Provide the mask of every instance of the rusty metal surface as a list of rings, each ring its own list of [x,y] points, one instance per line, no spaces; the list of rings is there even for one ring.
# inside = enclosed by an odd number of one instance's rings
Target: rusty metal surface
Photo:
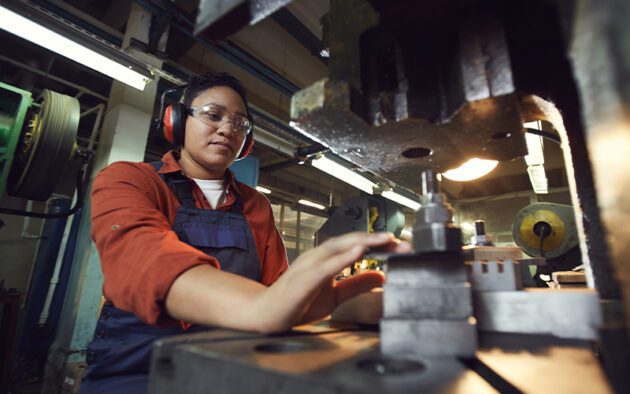
[[[484,334],[480,337],[481,347],[473,358],[461,361],[454,358],[438,358],[426,357],[410,359],[385,357],[378,352],[378,333],[365,331],[311,332],[307,335],[289,335],[238,339],[239,333],[224,331],[225,341],[217,340],[174,345],[168,359],[158,368],[152,368],[150,379],[150,393],[283,393],[401,393],[434,392],[447,393],[538,392],[573,392],[610,393],[611,389],[599,363],[587,342],[561,339],[538,335]]]
[[[224,0],[220,1],[208,0],[201,0],[200,3],[194,30],[195,34],[203,34],[214,39],[222,39],[248,25],[252,25],[267,17],[280,8],[291,2],[291,0]]]
[[[471,157],[506,160],[525,155],[519,102],[513,81],[507,44],[501,20],[497,13],[485,7],[468,7],[451,3],[425,2],[421,5],[410,2],[393,2],[389,4],[355,0],[347,2],[333,1],[324,26],[330,49],[330,79],[322,80],[299,92],[293,97],[291,117],[297,128],[351,162],[411,189],[419,190],[414,183],[422,168],[442,170],[458,166]]]
[[[292,117],[297,127],[311,138],[325,145],[341,157],[410,189],[419,191],[418,177],[422,169],[429,168],[443,170],[461,165],[467,158],[473,156],[487,159],[508,160],[525,154],[522,138],[518,101],[515,95],[480,101],[464,105],[447,124],[436,124],[420,119],[408,119],[372,127],[352,111],[354,104],[348,83],[323,80],[295,95],[292,102]]]
[[[378,353],[378,333],[350,331],[307,336],[269,337],[178,346],[174,349],[167,365],[152,371],[150,392],[155,394],[176,392],[183,393],[205,393],[209,391],[220,393],[399,393],[436,392],[449,393],[496,392],[490,384],[455,359],[443,358],[426,358],[419,360],[410,360],[385,358]]]

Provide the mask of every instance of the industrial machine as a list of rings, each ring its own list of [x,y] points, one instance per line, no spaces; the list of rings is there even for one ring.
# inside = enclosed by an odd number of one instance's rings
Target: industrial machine
[[[77,99],[44,88],[38,99],[33,99],[31,93],[0,82],[0,197],[6,194],[31,200],[44,201],[48,199],[60,182],[65,170],[73,159],[86,159],[86,153],[77,148],[76,139],[80,116],[80,107]],[[2,213],[20,213],[5,208]],[[82,181],[83,173],[79,171],[79,181]]]
[[[403,229],[405,219],[403,214],[397,204],[383,198],[364,195],[347,201],[340,207],[336,208],[329,218],[320,228],[315,235],[315,244],[319,245],[327,239],[334,236],[343,234],[354,231],[364,231],[368,232],[377,231],[387,231],[392,233],[398,237]]]
[[[535,203],[527,206],[519,211],[513,223],[512,231],[515,242],[527,255],[539,258],[543,263],[536,263],[536,272],[534,276],[537,285],[544,286],[550,281],[554,273],[570,271],[582,265],[581,253],[578,244],[578,236],[573,213],[573,208],[567,205],[550,203]],[[585,282],[582,271],[569,275],[572,283],[579,282]],[[556,274],[562,277],[567,278],[567,273],[563,274]],[[547,281],[541,280],[541,275],[547,279]]]
[[[599,93],[614,107],[617,85],[598,82],[592,54],[627,32],[628,7],[621,2],[555,1],[411,1],[349,0],[332,2],[323,23],[331,76],[295,94],[290,113],[295,127],[350,162],[422,194],[422,207],[418,210],[413,231],[414,254],[389,257],[387,264],[388,282],[384,288],[380,332],[353,325],[325,324],[298,328],[285,336],[266,337],[223,330],[160,341],[154,351],[150,389],[152,393],[181,392],[313,392],[322,393],[415,392],[627,392],[630,350],[623,312],[622,289],[613,271],[628,272],[617,243],[611,260],[602,225],[587,148],[596,149],[595,138],[588,141],[582,119],[597,125],[598,99],[585,90],[596,85],[608,90]],[[561,138],[573,201],[573,210],[552,206],[544,216],[540,207],[530,207],[518,218],[515,237],[536,256],[552,257],[578,243],[587,269],[589,289],[523,289],[513,253],[479,248],[466,255],[461,251],[461,232],[452,222],[452,213],[431,170],[442,171],[473,157],[506,160],[526,155],[523,122],[548,120]],[[290,1],[236,1],[227,3],[201,2],[195,33],[218,39],[273,13]],[[623,207],[616,193],[601,217],[613,224],[611,206]],[[610,52],[603,51],[611,63],[602,69],[617,70],[623,62]],[[618,228],[608,226],[608,231],[625,239]],[[600,170],[599,157],[590,157]],[[575,217],[575,233],[569,219]]]
[[[270,337],[225,330],[181,336],[159,341],[154,349],[149,392],[165,393],[177,390],[189,393],[202,393],[210,389],[225,392],[389,393],[424,392],[544,392],[548,387],[548,380],[539,378],[546,368],[554,368],[554,386],[561,392],[584,389],[584,380],[571,380],[571,374],[578,373],[588,376],[588,392],[609,392],[610,388],[597,359],[591,352],[590,343],[597,338],[601,317],[596,291],[586,289],[569,291],[522,289],[517,258],[521,256],[519,248],[496,248],[486,245],[462,251],[460,230],[452,224],[452,211],[439,189],[435,175],[429,170],[423,174],[423,205],[416,214],[414,230],[414,254],[392,255],[387,259],[387,282],[382,290],[360,296],[339,307],[345,310],[343,320],[333,314],[333,320],[318,325],[299,327],[286,335]],[[380,308],[378,313],[364,313],[364,308]],[[380,327],[380,334],[368,327]]]

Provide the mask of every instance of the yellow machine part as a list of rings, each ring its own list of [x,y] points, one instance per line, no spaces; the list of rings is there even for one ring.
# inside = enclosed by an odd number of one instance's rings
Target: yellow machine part
[[[540,249],[540,238],[534,231],[535,223],[546,222],[551,226],[551,234],[544,239],[543,246],[543,251],[547,252],[556,249],[564,242],[566,235],[566,227],[564,221],[555,212],[545,209],[532,212],[523,218],[520,227],[520,234],[523,241],[527,246],[533,249]]]

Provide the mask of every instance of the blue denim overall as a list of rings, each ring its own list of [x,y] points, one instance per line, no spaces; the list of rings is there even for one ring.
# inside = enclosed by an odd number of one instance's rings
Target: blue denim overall
[[[133,314],[119,309],[109,302],[104,305],[96,327],[94,338],[87,350],[88,367],[81,385],[80,393],[145,393],[147,389],[149,368],[153,341],[163,337],[206,330],[210,329],[202,326],[192,326],[188,331],[179,327],[165,328],[157,328],[144,323]],[[181,241],[193,246],[220,260],[222,270],[243,276],[257,281],[261,280],[261,269],[256,247],[251,229],[242,212],[243,204],[241,196],[236,195],[236,200],[229,211],[208,210],[196,208],[190,182],[180,172],[160,175],[177,196],[181,204],[172,227]],[[152,164],[158,172],[163,163],[158,162]]]

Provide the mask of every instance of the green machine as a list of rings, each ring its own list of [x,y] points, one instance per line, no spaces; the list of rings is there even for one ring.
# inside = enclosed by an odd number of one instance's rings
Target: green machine
[[[53,192],[69,162],[77,156],[76,138],[80,116],[80,108],[78,99],[45,89],[37,99],[33,99],[31,93],[7,84],[0,82],[0,198],[6,193],[12,196],[41,201],[47,200]]]

